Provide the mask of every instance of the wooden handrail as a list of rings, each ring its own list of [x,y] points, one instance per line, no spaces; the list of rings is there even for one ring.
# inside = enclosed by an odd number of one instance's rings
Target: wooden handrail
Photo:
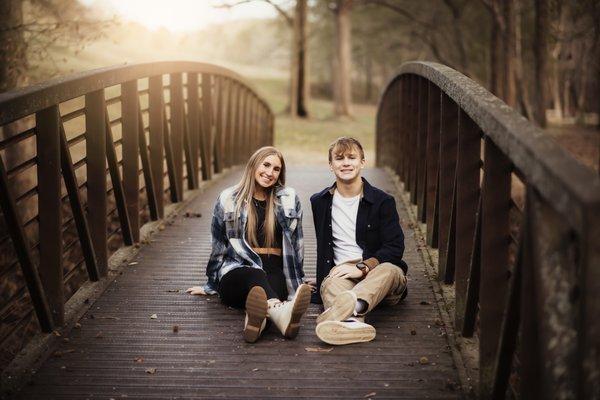
[[[216,173],[246,160],[257,147],[273,143],[273,113],[265,101],[245,79],[231,70],[207,63],[170,61],[103,68],[56,79],[29,87],[0,94],[0,126],[10,133],[0,141],[0,149],[5,152],[21,153],[24,148],[35,155],[28,161],[6,166],[0,158],[0,191],[5,225],[12,242],[4,241],[2,246],[15,246],[15,259],[6,260],[8,266],[18,260],[23,278],[13,272],[6,277],[17,288],[28,287],[32,305],[20,297],[17,309],[24,309],[23,318],[33,307],[42,330],[47,332],[63,324],[65,297],[70,297],[64,286],[75,272],[63,277],[63,261],[67,251],[79,250],[83,256],[88,279],[94,281],[107,275],[108,259],[114,249],[107,249],[109,239],[118,233],[126,246],[140,240],[141,217],[147,204],[152,221],[163,217],[166,203],[184,201],[184,189],[198,189],[200,179],[209,180]],[[62,212],[65,198],[69,198],[70,216],[75,222],[79,246],[70,241],[63,248]],[[33,165],[37,171],[37,185],[19,189],[28,195],[27,202],[16,202],[12,182],[24,175],[35,175]],[[76,109],[60,114],[60,104],[83,96],[86,104]],[[79,125],[76,136],[67,140],[64,123]],[[16,333],[13,328],[0,345],[22,343],[27,340],[9,340]],[[108,94],[104,89],[120,85],[120,95]],[[36,202],[39,215],[20,204]],[[142,101],[148,100],[147,120],[142,113]],[[85,140],[85,156],[74,153]],[[39,256],[32,251],[31,243],[39,243]],[[148,80],[148,89],[139,89],[141,79]],[[23,224],[23,218],[33,221],[26,231]],[[139,189],[141,171],[145,184],[143,190]],[[107,177],[111,178],[112,190],[107,191]],[[122,137],[112,137],[118,126]],[[142,204],[140,195],[145,192],[147,203]],[[61,179],[68,194],[61,194]],[[25,118],[28,122],[21,128],[18,121]],[[120,116],[112,115],[120,104]],[[164,74],[169,76],[169,84],[163,83]],[[164,99],[166,90],[169,95],[168,106]],[[7,349],[16,355],[20,348]],[[36,116],[33,129],[31,116]],[[34,135],[37,148],[32,148]],[[1,324],[8,330],[10,324]]]
[[[474,81],[447,66],[426,62],[410,62],[402,65],[384,89],[378,106],[376,146],[377,164],[391,168],[401,179],[412,203],[417,206],[417,218],[427,226],[427,245],[439,249],[438,279],[454,284],[456,299],[455,325],[466,337],[473,334],[477,315],[480,352],[479,384],[481,398],[503,398],[506,391],[518,332],[513,319],[520,320],[521,398],[587,398],[597,390],[600,353],[600,303],[595,297],[600,288],[600,179],[514,110]],[[522,213],[511,214],[513,187],[516,180],[523,182],[526,205]],[[518,237],[519,245],[511,247],[511,237]]]

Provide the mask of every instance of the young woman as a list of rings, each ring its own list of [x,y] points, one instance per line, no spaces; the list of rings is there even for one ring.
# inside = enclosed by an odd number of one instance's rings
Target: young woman
[[[224,304],[238,308],[245,308],[244,338],[248,342],[256,342],[263,330],[268,316],[286,338],[294,338],[298,333],[300,319],[308,308],[311,293],[310,286],[303,284],[303,238],[301,222],[302,214],[300,203],[294,189],[285,186],[285,163],[282,155],[275,147],[262,147],[250,157],[239,184],[222,191],[214,208],[211,230],[212,236],[212,251],[206,270],[208,281],[204,287],[191,287],[187,292],[193,294],[218,294]]]

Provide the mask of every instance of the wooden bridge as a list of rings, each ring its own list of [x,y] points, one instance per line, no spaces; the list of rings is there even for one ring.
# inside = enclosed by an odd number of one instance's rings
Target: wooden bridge
[[[406,237],[406,260],[409,265],[410,296],[397,307],[377,309],[370,318],[378,332],[375,342],[342,347],[325,346],[313,335],[318,306],[311,306],[298,339],[288,342],[272,331],[253,345],[241,341],[243,312],[223,307],[216,297],[191,297],[183,290],[204,280],[204,268],[210,249],[210,209],[219,191],[239,179],[239,167],[257,147],[273,143],[274,117],[268,105],[242,77],[221,67],[190,62],[168,62],[101,69],[0,95],[0,122],[5,134],[0,143],[0,197],[3,215],[1,283],[2,396],[8,398],[374,398],[505,398],[508,392],[523,398],[600,398],[600,302],[594,297],[600,288],[600,180],[544,137],[543,133],[481,87],[451,68],[431,63],[404,64],[382,94],[377,117],[377,167],[366,171],[367,179],[395,196]],[[326,168],[291,166],[289,182],[302,195],[306,244],[305,272],[314,277],[315,242],[308,196],[332,181]]]

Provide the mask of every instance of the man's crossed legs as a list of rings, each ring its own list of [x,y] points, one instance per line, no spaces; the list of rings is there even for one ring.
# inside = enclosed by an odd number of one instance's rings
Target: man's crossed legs
[[[357,279],[344,278],[331,275],[339,265],[332,269],[321,285],[321,296],[325,310],[317,319],[316,335],[323,341],[330,344],[338,345],[369,341],[375,338],[376,332],[374,327],[364,322],[364,316],[379,304],[394,305],[400,301],[405,290],[407,281],[404,273],[400,267],[390,263],[382,263],[368,273],[366,277]]]

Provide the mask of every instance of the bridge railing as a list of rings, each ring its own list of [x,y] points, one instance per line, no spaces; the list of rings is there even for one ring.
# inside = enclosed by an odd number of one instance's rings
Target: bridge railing
[[[504,398],[510,376],[518,376],[516,388],[523,398],[591,398],[600,394],[600,302],[596,297],[600,290],[600,181],[596,175],[581,165],[524,118],[478,84],[451,68],[435,63],[411,62],[403,65],[387,86],[380,100],[377,118],[376,152],[378,165],[389,167],[398,174],[416,209],[419,221],[426,224],[426,244],[439,250],[438,278],[448,284],[455,283],[455,329],[466,337],[477,335],[479,342],[479,385],[481,398]]]
[[[255,148],[273,143],[274,118],[269,106],[241,76],[223,67],[198,62],[160,62],[106,68],[78,74],[22,89],[0,94],[0,123],[4,136],[0,141],[0,196],[2,211],[0,238],[1,269],[0,340],[2,366],[6,365],[31,334],[40,329],[47,333],[64,323],[64,304],[86,280],[96,281],[107,274],[108,259],[112,251],[123,245],[132,245],[140,240],[140,227],[145,221],[163,219],[165,204],[183,201],[186,189],[198,189],[200,180],[207,180],[225,168],[243,162]]]

